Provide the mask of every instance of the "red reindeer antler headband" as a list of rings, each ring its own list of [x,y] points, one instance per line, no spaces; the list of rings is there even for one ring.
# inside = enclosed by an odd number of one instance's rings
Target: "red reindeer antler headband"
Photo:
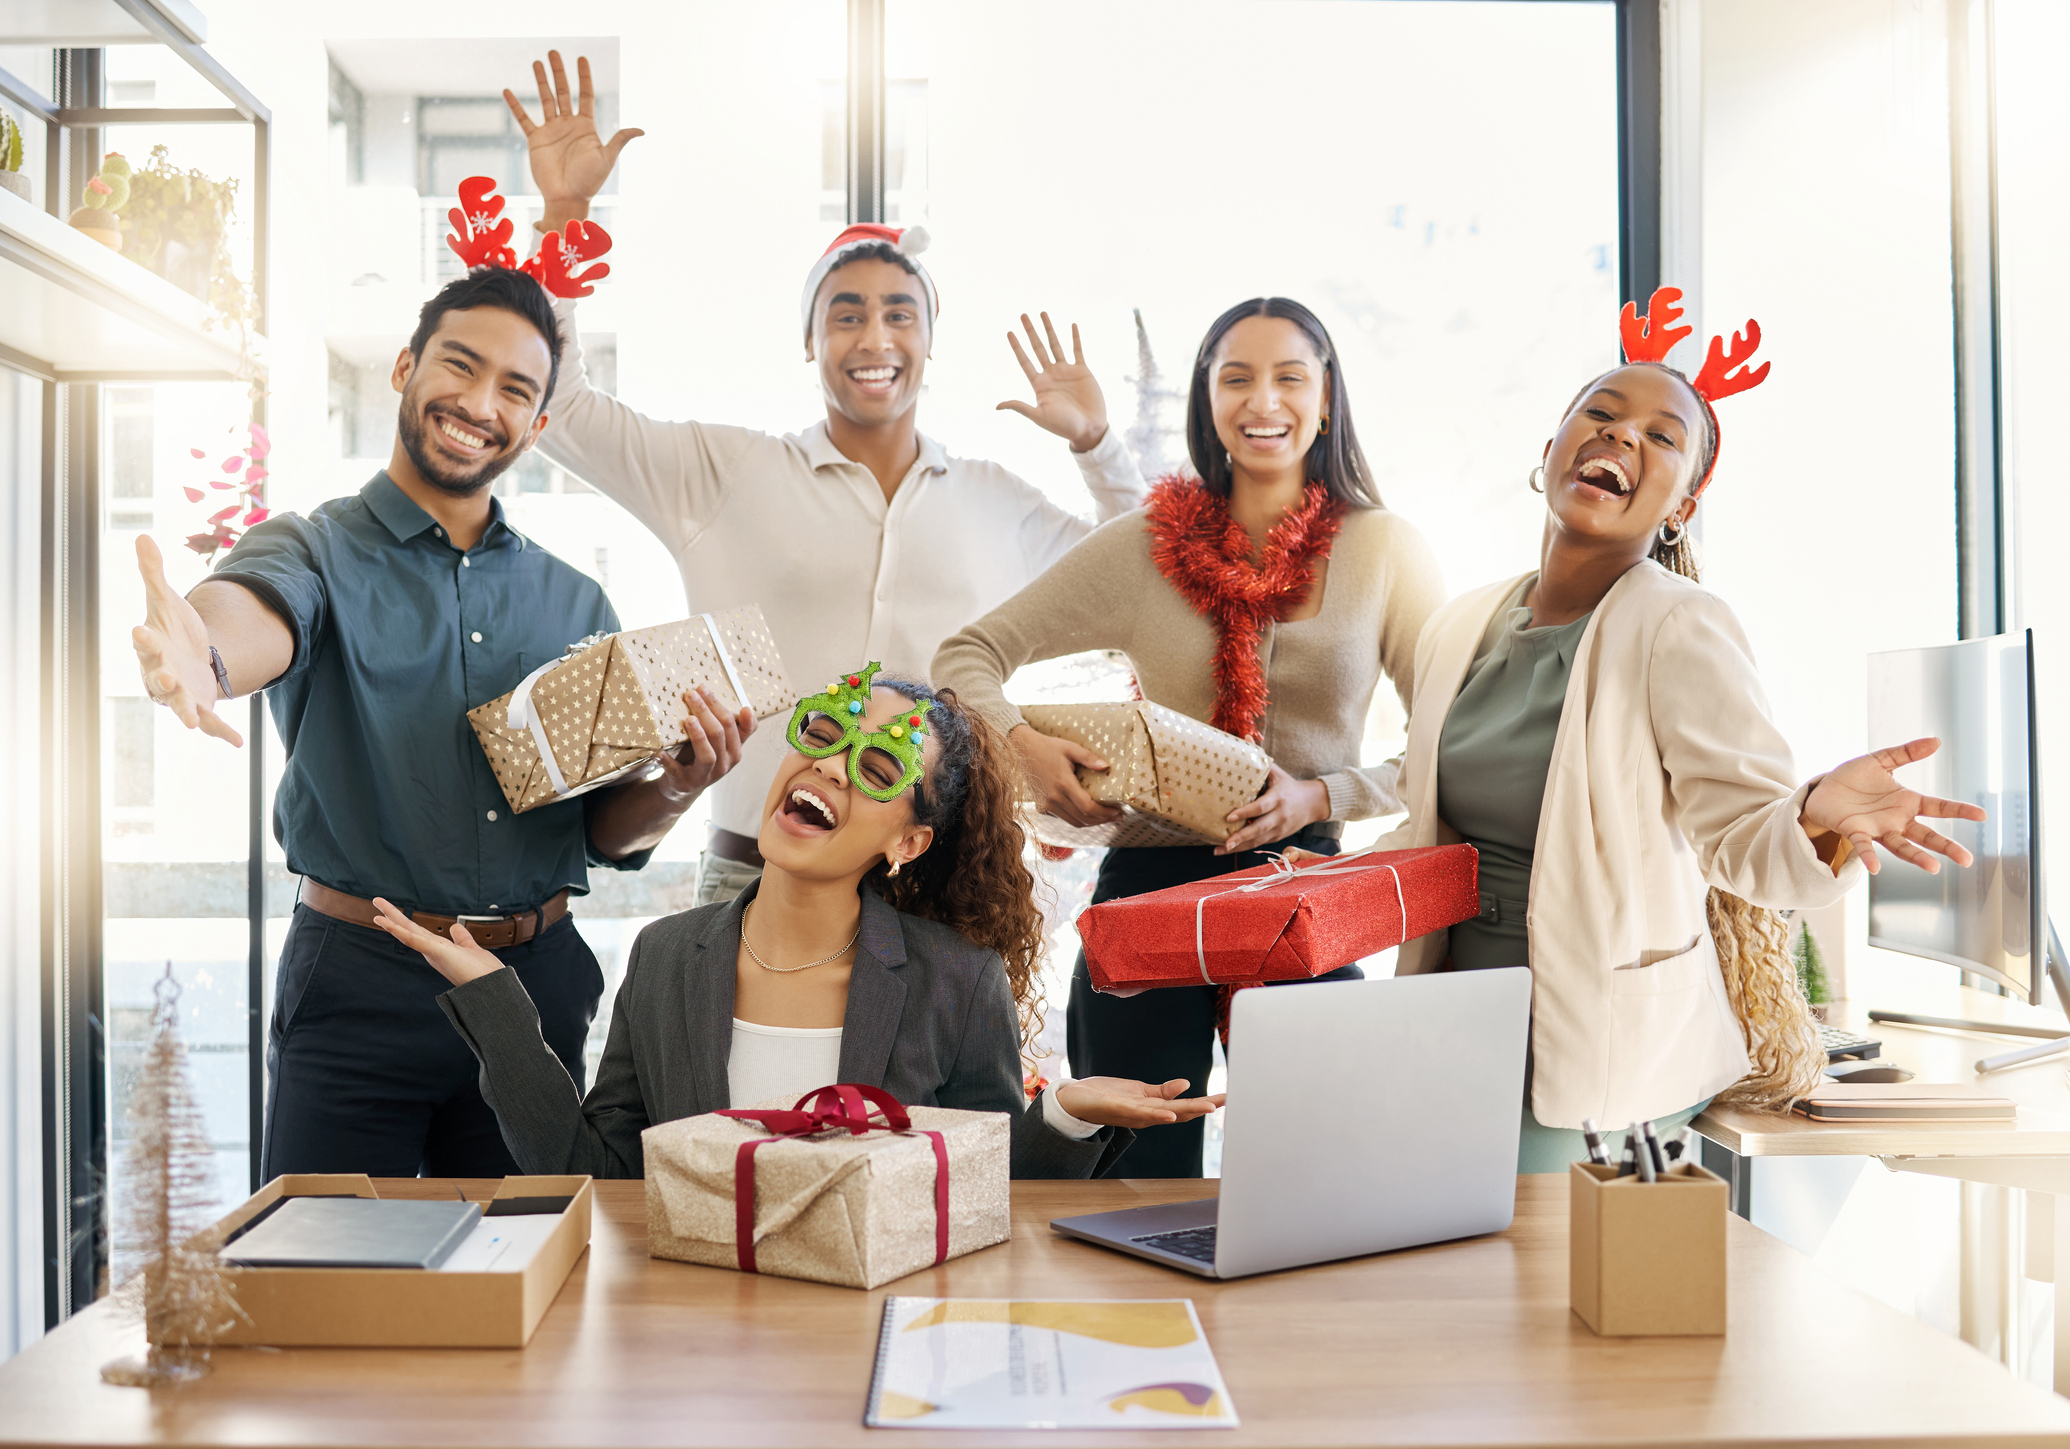
[[[1762,337],[1758,322],[1749,318],[1744,332],[1734,334],[1729,351],[1722,336],[1711,337],[1705,362],[1691,384],[1709,416],[1714,436],[1720,439],[1709,466],[1691,493],[1699,495],[1709,482],[1723,444],[1712,403],[1723,398],[1753,388],[1765,380],[1771,365],[1764,360],[1757,369],[1749,366]],[[1650,297],[1645,318],[1639,318],[1635,302],[1625,303],[1619,321],[1623,352],[1627,363],[1662,363],[1675,345],[1693,333],[1693,327],[1673,325],[1684,315],[1679,304],[1683,293],[1678,287],[1660,287]]]
[[[576,300],[593,294],[591,283],[609,275],[610,265],[596,261],[611,249],[611,237],[601,226],[578,219],[570,221],[563,232],[545,234],[539,251],[520,265],[509,245],[514,222],[501,216],[506,200],[496,193],[497,182],[491,177],[477,176],[464,179],[457,190],[462,205],[449,211],[449,219],[458,235],[449,235],[446,242],[467,267],[490,266],[523,271],[553,295]],[[578,274],[575,267],[592,262]]]

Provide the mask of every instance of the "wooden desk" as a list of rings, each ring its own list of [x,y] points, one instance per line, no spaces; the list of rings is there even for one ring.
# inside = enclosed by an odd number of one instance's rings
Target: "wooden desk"
[[[1691,1125],[1706,1141],[1703,1163],[1729,1179],[1737,1211],[1749,1211],[1757,1159],[1806,1156],[1877,1157],[1888,1169],[2025,1192],[2029,1232],[1998,1231],[1990,1244],[1978,1238],[1986,1218],[2016,1221],[2007,1214],[1964,1214],[1962,1313],[1965,1337],[2011,1345],[2017,1336],[2005,1331],[2017,1299],[2017,1277],[2055,1282],[2055,1263],[2070,1265],[2070,1208],[2058,1200],[2070,1194],[2070,1058],[2052,1057],[1978,1078],[1975,1061],[2030,1044],[2030,1039],[1870,1022],[1869,1009],[2070,1029],[2063,1014],[1961,986],[1954,968],[1869,948],[1850,986],[1851,1001],[1836,1004],[1833,1024],[1882,1041],[1880,1060],[1908,1068],[1920,1082],[1975,1083],[2019,1103],[2014,1123],[1838,1124],[1729,1108],[1704,1112]],[[2055,1384],[2070,1391],[2070,1283],[2061,1282],[2055,1304]]]
[[[0,1368],[0,1444],[318,1446],[581,1446],[793,1445],[933,1449],[964,1442],[1034,1445],[1040,1436],[863,1430],[860,1425],[884,1291],[913,1295],[1192,1297],[1244,1423],[1238,1431],[1060,1433],[1045,1441],[1063,1445],[1205,1446],[1664,1443],[2070,1443],[2070,1404],[2015,1378],[1966,1346],[1836,1283],[1789,1247],[1737,1219],[1729,1223],[1731,1333],[1720,1339],[1596,1339],[1566,1307],[1567,1182],[1551,1176],[1521,1178],[1516,1224],[1505,1234],[1220,1285],[1053,1235],[1050,1217],[1211,1193],[1212,1182],[1016,1183],[1013,1241],[867,1293],[647,1259],[641,1183],[600,1183],[593,1242],[527,1350],[218,1350],[214,1374],[191,1388],[155,1394],[101,1385],[97,1366],[141,1342],[96,1304]],[[450,1194],[446,1183],[381,1183],[383,1193]]]

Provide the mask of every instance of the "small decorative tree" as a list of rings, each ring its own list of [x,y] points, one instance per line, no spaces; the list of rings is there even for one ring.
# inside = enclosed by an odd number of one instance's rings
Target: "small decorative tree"
[[[1832,1002],[1831,985],[1821,950],[1808,924],[1802,923],[1793,945],[1793,956],[1798,982],[1806,1000],[1820,1020],[1825,1020],[1825,1008]]]
[[[212,1219],[214,1177],[211,1148],[192,1089],[178,1017],[179,987],[170,962],[154,989],[153,1037],[135,1084],[128,1113],[133,1143],[122,1165],[122,1199],[116,1211],[120,1240],[145,1257],[141,1268],[116,1291],[117,1303],[143,1322],[149,1347],[144,1355],[113,1360],[101,1368],[102,1379],[113,1384],[150,1387],[187,1382],[207,1374],[214,1336],[240,1315],[212,1243],[196,1240]]]
[[[1157,365],[1140,309],[1133,310],[1138,346],[1138,366],[1135,374],[1127,380],[1134,384],[1137,395],[1136,419],[1125,437],[1146,480],[1153,483],[1179,467],[1184,458],[1173,458],[1168,443],[1183,436],[1183,414],[1187,390],[1171,386]],[[1176,412],[1180,421],[1171,421],[1171,413]]]

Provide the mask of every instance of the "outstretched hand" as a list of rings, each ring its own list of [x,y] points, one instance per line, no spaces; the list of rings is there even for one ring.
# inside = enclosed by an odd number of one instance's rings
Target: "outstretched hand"
[[[1187,1078],[1173,1079],[1159,1085],[1111,1077],[1086,1077],[1058,1085],[1056,1102],[1071,1116],[1084,1122],[1137,1129],[1197,1118],[1225,1105],[1226,1094],[1189,1098],[1181,1097],[1190,1084]]]
[[[996,409],[1016,412],[1050,432],[1069,441],[1074,451],[1085,452],[1097,446],[1107,434],[1108,420],[1103,393],[1085,360],[1077,326],[1072,324],[1073,357],[1067,362],[1061,342],[1047,312],[1040,314],[1047,345],[1026,313],[1019,318],[1029,341],[1025,351],[1018,336],[1010,331],[1007,335],[1013,352],[1036,394],[1033,406],[1017,400],[1002,401]]]
[[[1974,861],[1970,851],[1924,823],[1922,817],[1982,821],[1988,817],[1982,807],[1929,796],[1907,788],[1893,777],[1896,768],[1931,757],[1941,745],[1937,738],[1921,738],[1848,761],[1825,776],[1809,794],[1800,818],[1808,833],[1834,832],[1844,837],[1861,856],[1868,872],[1879,873],[1878,843],[1894,855],[1930,873],[1939,873],[1938,854],[1963,867]]]
[[[547,67],[535,61],[533,67],[543,118],[535,125],[514,92],[506,88],[502,95],[526,138],[533,180],[546,206],[547,229],[558,230],[556,211],[579,217],[586,215],[588,202],[600,191],[627,143],[645,133],[637,128],[621,129],[606,143],[600,141],[594,118],[594,95],[588,58],[577,57],[578,95],[572,102],[561,53],[549,50],[552,79],[549,85]]]
[[[439,936],[419,925],[382,897],[372,899],[377,912],[375,925],[407,946],[420,952],[441,975],[457,986],[503,968],[503,963],[490,952],[476,944],[464,924],[457,922],[451,927],[452,939]]]
[[[210,640],[207,626],[192,604],[172,588],[165,576],[163,555],[149,534],[139,534],[135,549],[145,588],[147,619],[131,631],[147,696],[170,709],[183,725],[241,747],[242,735],[214,711],[221,692],[209,657]]]

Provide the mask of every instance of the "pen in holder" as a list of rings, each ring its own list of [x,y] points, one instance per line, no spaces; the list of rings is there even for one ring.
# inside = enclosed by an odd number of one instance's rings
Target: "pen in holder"
[[[1574,1162],[1570,1168],[1570,1307],[1595,1333],[1605,1336],[1724,1334],[1726,1327],[1726,1238],[1727,1186],[1722,1179],[1691,1162],[1677,1163],[1651,1181],[1591,1162]],[[1647,1152],[1642,1139],[1637,1153]]]

